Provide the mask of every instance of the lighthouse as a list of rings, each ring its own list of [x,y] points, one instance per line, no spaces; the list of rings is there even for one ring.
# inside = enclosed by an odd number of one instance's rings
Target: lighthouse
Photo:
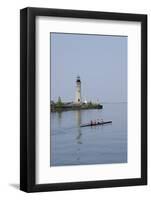
[[[80,104],[82,102],[81,95],[81,83],[80,76],[77,76],[76,83],[76,92],[75,103]]]

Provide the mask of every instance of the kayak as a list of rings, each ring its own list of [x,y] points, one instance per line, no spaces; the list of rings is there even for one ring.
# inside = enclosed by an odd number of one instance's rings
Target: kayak
[[[95,124],[96,123],[92,124],[91,123],[87,124],[83,124],[79,126],[81,127],[83,127],[94,126],[103,125],[108,124],[113,122],[111,121],[108,121],[104,122],[99,122]]]

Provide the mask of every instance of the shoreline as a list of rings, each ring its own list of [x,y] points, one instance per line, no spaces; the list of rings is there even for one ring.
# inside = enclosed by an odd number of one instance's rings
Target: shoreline
[[[63,105],[61,106],[51,105],[51,112],[60,112],[67,111],[82,110],[97,109],[103,109],[103,105],[99,104],[94,104],[96,105],[91,104],[93,105],[77,105],[67,106]]]

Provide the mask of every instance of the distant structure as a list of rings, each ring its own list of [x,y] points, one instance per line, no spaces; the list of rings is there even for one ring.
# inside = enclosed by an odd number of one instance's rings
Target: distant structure
[[[86,105],[88,103],[86,99],[85,98],[84,102]]]
[[[78,110],[95,109],[101,109],[103,108],[103,104],[102,106],[98,101],[98,103],[92,102],[90,101],[89,103],[86,99],[82,101],[83,97],[82,99],[81,93],[81,83],[80,76],[77,76],[76,83],[76,88],[75,101],[69,102],[62,102],[61,97],[58,97],[58,101],[57,102],[51,101],[51,112],[58,112],[74,110]]]
[[[82,103],[81,94],[81,83],[80,76],[77,76],[76,85],[76,90],[75,103],[77,104],[81,104]]]

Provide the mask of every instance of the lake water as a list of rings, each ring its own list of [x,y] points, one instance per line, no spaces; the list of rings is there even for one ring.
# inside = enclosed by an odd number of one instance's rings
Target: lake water
[[[85,110],[69,111],[57,113],[51,113],[51,134],[50,141],[51,139],[50,158],[50,165],[53,166],[76,165],[97,164],[127,163],[127,103],[115,103],[113,104],[103,104],[103,109],[99,110]],[[106,121],[112,120],[112,124],[102,125],[104,126],[84,127],[80,128],[80,124],[88,123],[91,120],[96,120],[98,119],[102,119]]]

